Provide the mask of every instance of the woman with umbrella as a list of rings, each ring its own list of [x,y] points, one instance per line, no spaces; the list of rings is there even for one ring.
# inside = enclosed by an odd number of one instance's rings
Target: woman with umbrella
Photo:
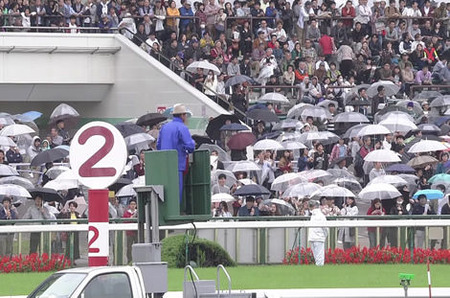
[[[381,200],[379,198],[375,198],[371,203],[371,207],[368,209],[367,214],[368,215],[380,216],[384,216],[386,213],[385,209],[382,206]],[[376,247],[377,243],[376,238],[376,232],[377,228],[375,227],[367,227],[370,245],[370,248]],[[380,247],[384,247],[384,240],[380,238]],[[380,229],[380,234],[382,231],[380,227]]]

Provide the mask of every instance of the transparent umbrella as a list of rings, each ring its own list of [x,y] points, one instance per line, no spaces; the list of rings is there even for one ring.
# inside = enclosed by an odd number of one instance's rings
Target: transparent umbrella
[[[309,196],[314,192],[322,188],[321,187],[320,185],[315,183],[303,182],[305,183],[300,183],[296,185],[294,185],[286,189],[282,195],[283,198],[288,197],[295,197],[302,198],[308,196]]]
[[[360,191],[359,196],[362,200],[369,201],[373,200],[377,198],[378,198],[382,200],[391,199],[402,196],[401,194],[393,185],[385,183],[378,183],[374,184],[368,185]]]
[[[0,195],[5,196],[17,197],[22,198],[31,198],[31,194],[23,187],[18,185],[12,184],[3,184],[1,185],[0,186]]]
[[[211,177],[212,178],[211,182],[213,185],[217,183],[218,183],[218,177],[222,174],[226,176],[226,178],[225,185],[230,188],[231,187],[237,182],[235,181],[237,181],[233,172],[226,170],[222,170],[218,169],[218,170],[213,171]]]
[[[257,142],[253,145],[253,150],[283,150],[284,148],[279,142],[274,140],[268,139],[264,139]]]
[[[277,177],[272,183],[271,188],[271,190],[278,191],[284,191],[289,187],[293,185],[295,185],[302,182],[306,182],[306,179],[300,176],[299,173],[287,173]]]
[[[249,161],[238,161],[240,162],[235,162],[229,165],[227,169],[228,170],[232,172],[242,172],[257,171],[261,171],[261,169],[255,162]]]
[[[396,187],[407,185],[409,183],[404,179],[402,178],[397,175],[382,175],[375,178],[369,182],[369,186],[371,184],[381,183],[385,183],[394,185]]]
[[[380,162],[384,163],[393,162],[400,162],[401,160],[397,153],[391,150],[387,150],[381,149],[380,150],[376,150],[372,151],[365,156],[364,160],[367,162]]]

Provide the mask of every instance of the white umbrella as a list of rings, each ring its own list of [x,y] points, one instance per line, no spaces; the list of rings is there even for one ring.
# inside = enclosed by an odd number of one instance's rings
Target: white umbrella
[[[18,185],[12,184],[4,184],[0,185],[0,195],[6,196],[19,197],[26,198],[30,198],[32,197],[30,193],[23,187]]]
[[[400,162],[401,160],[397,153],[391,150],[379,149],[381,150],[375,150],[370,152],[365,156],[364,160],[367,162],[384,162],[382,163],[389,162]]]
[[[0,184],[12,184],[21,186],[28,190],[33,188],[35,187],[31,181],[29,179],[18,176],[6,176],[8,177],[4,177],[0,178]]]
[[[369,182],[369,186],[371,184],[381,183],[385,183],[395,185],[393,186],[397,187],[409,184],[408,183],[406,180],[397,175],[382,175],[375,178]]]
[[[270,102],[277,103],[289,103],[289,101],[287,97],[279,93],[271,92],[265,94],[257,100],[257,102],[264,103]]]
[[[366,201],[370,201],[375,199],[378,198],[382,200],[395,198],[398,197],[402,196],[401,194],[393,185],[385,183],[378,183],[374,184],[371,184],[362,189],[359,195],[360,198]]]
[[[322,188],[319,184],[306,182],[304,183],[300,183],[296,185],[292,186],[285,190],[281,197],[283,198],[288,197],[299,197],[301,198],[307,196],[311,196],[312,193]]]
[[[47,188],[53,189],[56,191],[66,190],[71,189],[75,189],[79,187],[77,181],[69,180],[60,180],[56,179],[47,182],[44,187]]]
[[[298,141],[300,139],[301,135],[299,132],[295,131],[296,132],[290,133],[285,132],[280,135],[277,139],[277,141],[281,142],[290,141]]]
[[[132,180],[132,184],[135,186],[145,186],[145,175],[141,176],[140,176]]]
[[[287,150],[295,150],[308,148],[305,145],[299,142],[295,141],[285,141],[287,142],[282,142],[281,145]]]
[[[155,138],[146,133],[136,133],[138,134],[133,134],[124,138],[127,145],[127,146],[131,146],[143,143],[155,142]]]
[[[220,71],[217,66],[205,60],[200,60],[202,61],[195,61],[188,65],[186,69],[187,71],[192,73],[196,73],[198,68],[203,69],[206,74],[209,70],[212,70],[216,76],[220,74]]]
[[[334,124],[335,123],[366,123],[370,122],[368,118],[364,115],[360,113],[354,112],[343,112],[345,113],[340,113],[336,115],[333,119]]]
[[[51,179],[55,179],[60,175],[65,172],[70,170],[70,168],[65,166],[53,166],[53,167],[48,170],[47,169],[46,175]]]
[[[253,145],[253,150],[259,150],[263,151],[268,150],[283,150],[284,148],[279,142],[274,140],[268,139],[264,139],[257,142]]]
[[[69,118],[76,118],[80,116],[80,115],[74,108],[67,104],[63,103],[59,105],[53,110],[53,111],[50,117],[52,123],[59,121],[57,120],[61,120]]]
[[[229,165],[227,169],[228,170],[232,172],[242,172],[257,171],[261,171],[261,169],[255,162],[249,161],[238,161],[240,162],[236,162]]]
[[[380,121],[381,121],[391,118],[402,120],[406,120],[412,122],[414,122],[414,118],[409,114],[405,113],[407,112],[399,111],[390,111],[392,112],[387,112],[387,113],[380,116],[379,115]]]
[[[292,107],[288,112],[286,117],[289,118],[296,118],[300,117],[303,110],[309,107],[315,107],[311,104],[303,103],[299,103]]]
[[[10,137],[6,136],[0,136],[0,146],[11,147],[16,147],[17,145]]]
[[[432,140],[422,140],[411,146],[411,147],[408,151],[408,153],[412,153],[412,154],[416,153],[420,153],[431,152],[447,150],[448,148],[447,146],[442,143],[438,141]]]
[[[397,132],[409,132],[409,131],[417,129],[417,126],[411,121],[402,118],[398,118],[390,117],[383,120],[379,123],[379,124],[384,126],[390,130],[390,131]]]
[[[332,175],[328,172],[323,170],[318,169],[314,169],[312,170],[304,171],[299,173],[300,176],[305,178],[310,181],[311,180],[317,179],[320,178],[327,178],[331,176]]]
[[[211,202],[214,203],[219,203],[223,201],[228,202],[236,201],[235,200],[235,199],[232,195],[224,193],[218,193],[211,196]]]
[[[390,134],[391,132],[389,129],[381,125],[377,124],[372,124],[364,127],[357,133],[357,136],[361,136],[378,135],[383,135]]]
[[[399,86],[390,81],[384,81],[382,80],[372,84],[367,90],[366,92],[369,97],[373,97],[377,95],[378,93],[377,88],[382,85],[385,89],[385,95],[388,97],[395,95],[399,92],[400,88]]]
[[[305,120],[306,120],[307,117],[317,118],[322,120],[327,119],[331,119],[332,117],[329,111],[317,106],[312,106],[314,107],[309,107],[305,108],[301,114],[302,119]]]
[[[289,187],[293,185],[295,185],[302,182],[306,182],[306,179],[300,176],[299,173],[287,173],[282,175],[281,175],[274,179],[271,186],[271,190],[278,191],[284,191]]]
[[[8,165],[2,164],[0,164],[0,176],[19,176],[19,174],[16,169]]]
[[[137,194],[133,187],[136,185],[130,184],[123,187],[116,193],[116,197],[136,197],[137,195]]]
[[[212,172],[212,184],[214,184],[218,183],[218,177],[222,174],[224,174],[226,177],[225,185],[228,187],[232,187],[236,182],[236,179],[234,174],[230,171],[226,170],[221,170],[219,169]]]
[[[304,126],[304,125],[301,121],[294,119],[287,119],[275,124],[272,128],[272,130],[280,130],[290,128],[298,130],[302,129]]]
[[[238,180],[241,184],[246,185],[256,184],[257,183],[252,180],[248,178],[242,178],[244,179],[240,179]]]
[[[335,185],[331,184],[333,185],[328,185],[316,191],[312,194],[312,197],[318,196],[321,197],[355,197],[355,196],[351,191],[346,188]]]
[[[33,129],[26,125],[22,124],[15,124],[4,127],[0,132],[0,136],[16,136],[26,134],[35,133],[35,131]]]

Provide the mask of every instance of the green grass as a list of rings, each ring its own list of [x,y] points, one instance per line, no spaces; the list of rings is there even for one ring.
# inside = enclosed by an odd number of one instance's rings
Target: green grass
[[[232,289],[284,289],[307,288],[338,288],[399,287],[398,273],[413,273],[415,277],[412,282],[412,287],[427,287],[426,265],[410,265],[327,265],[323,267],[317,267],[312,265],[304,266],[245,266],[231,267],[227,269],[232,277]],[[15,273],[13,274],[0,274],[0,296],[13,295],[26,295],[51,273]],[[450,272],[450,265],[432,265],[431,270],[433,287],[449,287],[448,277]],[[184,269],[169,269],[169,291],[181,291],[184,274]],[[216,268],[200,268],[195,270],[201,279],[216,279]],[[221,275],[221,288],[226,287],[225,276]]]

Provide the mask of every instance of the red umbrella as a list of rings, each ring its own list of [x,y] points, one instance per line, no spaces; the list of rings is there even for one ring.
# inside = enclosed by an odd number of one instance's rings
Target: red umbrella
[[[248,146],[253,144],[256,140],[256,138],[253,133],[249,132],[241,132],[243,133],[238,133],[232,136],[228,142],[227,144],[230,149],[235,150],[242,150],[246,148]]]

